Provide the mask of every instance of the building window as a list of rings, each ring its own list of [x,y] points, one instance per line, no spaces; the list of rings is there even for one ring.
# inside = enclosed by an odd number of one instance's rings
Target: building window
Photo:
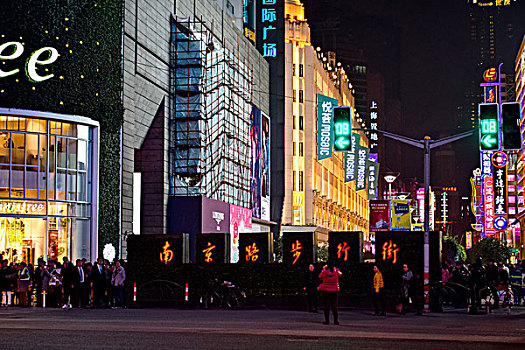
[[[296,127],[296,117],[294,114],[293,119],[293,128],[295,131]]]
[[[303,103],[304,101],[303,90],[299,90],[299,103]]]
[[[303,64],[299,64],[299,77],[303,77],[304,74],[303,69]]]
[[[296,191],[296,171],[293,171],[292,174],[292,190],[295,191]]]
[[[304,144],[303,142],[299,142],[299,156],[304,156]]]
[[[299,117],[299,130],[304,130],[304,124],[303,120],[304,118],[301,114]]]
[[[296,157],[296,143],[294,140],[293,145],[293,153],[292,151],[294,157],[295,155]]]
[[[303,171],[299,171],[299,191],[304,191],[303,184]]]
[[[296,76],[296,64],[292,64],[293,68],[293,76]]]
[[[296,102],[296,91],[294,88],[293,93],[293,102]]]

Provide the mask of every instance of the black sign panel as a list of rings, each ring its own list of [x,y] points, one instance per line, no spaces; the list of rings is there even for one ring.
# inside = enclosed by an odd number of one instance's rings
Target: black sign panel
[[[229,243],[229,239],[228,235],[222,234],[198,234],[196,242],[196,260],[197,264],[205,265],[218,264],[224,264],[227,258],[226,249],[226,239]]]
[[[294,266],[299,265],[305,265],[315,263],[315,251],[314,246],[315,237],[313,232],[287,232],[283,234],[283,263]]]
[[[329,258],[335,262],[336,266],[341,266],[345,264],[362,262],[363,238],[363,233],[360,231],[356,231],[352,232],[329,232]]]
[[[165,267],[169,267],[182,264],[183,262],[183,235],[130,235],[127,240],[127,255],[128,261],[142,261],[149,264],[153,263],[155,265]]]
[[[423,276],[424,252],[424,231],[376,231],[375,236],[376,264],[385,267],[393,267],[401,271],[403,264],[407,264],[413,272]],[[431,281],[437,281],[441,279],[441,232],[433,230],[430,234],[430,277]]]
[[[239,259],[238,263],[243,264],[247,263],[249,264],[268,263],[270,254],[270,239],[271,233],[262,232],[260,233],[241,233],[239,236]]]

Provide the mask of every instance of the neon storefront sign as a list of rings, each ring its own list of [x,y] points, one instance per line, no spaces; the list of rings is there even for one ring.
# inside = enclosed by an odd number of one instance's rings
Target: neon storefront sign
[[[58,51],[52,47],[43,47],[31,53],[26,60],[25,67],[26,74],[30,81],[36,83],[45,81],[52,78],[55,74],[39,75],[37,71],[37,65],[43,66],[44,65],[49,65],[55,62],[59,56]],[[24,47],[22,43],[12,41],[0,45],[0,61],[13,60],[19,59],[24,52]],[[16,68],[8,71],[4,71],[0,69],[0,78],[4,78],[19,73],[20,69]]]

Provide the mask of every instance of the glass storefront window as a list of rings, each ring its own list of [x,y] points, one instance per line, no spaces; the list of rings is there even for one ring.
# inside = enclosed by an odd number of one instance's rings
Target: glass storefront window
[[[91,258],[92,225],[91,212],[92,208],[90,188],[92,172],[91,160],[92,126],[80,125],[70,122],[42,119],[0,115],[0,251],[9,261],[35,263],[39,257],[60,260],[65,256],[72,258]]]

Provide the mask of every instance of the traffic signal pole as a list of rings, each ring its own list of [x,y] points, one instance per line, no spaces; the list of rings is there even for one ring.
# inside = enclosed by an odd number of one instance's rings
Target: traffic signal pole
[[[424,300],[424,309],[427,313],[429,310],[429,236],[430,204],[430,158],[431,150],[441,146],[470,136],[477,132],[476,130],[471,130],[466,132],[436,140],[432,140],[429,136],[425,136],[422,140],[417,140],[400,135],[380,130],[372,129],[353,129],[356,131],[371,131],[378,132],[389,138],[420,148],[424,150],[424,180],[425,194],[424,217]]]

